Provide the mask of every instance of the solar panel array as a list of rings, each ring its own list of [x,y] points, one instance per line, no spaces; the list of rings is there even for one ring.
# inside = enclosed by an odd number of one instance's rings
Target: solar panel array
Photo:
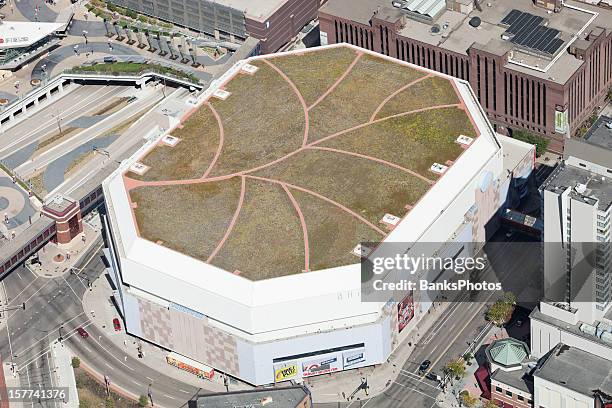
[[[514,9],[504,17],[501,24],[508,26],[505,35],[509,37],[511,42],[520,46],[537,51],[542,53],[551,55],[555,54],[564,43],[562,39],[558,38],[560,31],[542,25],[544,18],[525,12]]]

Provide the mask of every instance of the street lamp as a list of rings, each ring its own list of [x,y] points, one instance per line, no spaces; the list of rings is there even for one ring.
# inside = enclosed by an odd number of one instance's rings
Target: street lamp
[[[53,116],[56,120],[60,135],[62,134],[61,121],[61,115],[58,110],[57,114],[52,114],[52,118]]]
[[[147,394],[151,403],[151,406],[154,406],[154,404],[151,389],[152,383],[149,383],[148,388]]]

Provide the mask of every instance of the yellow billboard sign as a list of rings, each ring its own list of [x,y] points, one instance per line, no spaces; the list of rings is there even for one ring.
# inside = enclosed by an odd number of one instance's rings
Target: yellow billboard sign
[[[296,364],[292,364],[290,365],[285,365],[281,367],[277,368],[275,368],[275,382],[279,382],[288,380],[293,378],[297,375],[297,371],[298,369]]]

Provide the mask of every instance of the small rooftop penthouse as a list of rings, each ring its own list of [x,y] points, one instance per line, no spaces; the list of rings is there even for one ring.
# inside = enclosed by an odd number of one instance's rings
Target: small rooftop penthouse
[[[542,186],[542,189],[559,193],[571,187],[571,196],[591,205],[599,202],[599,209],[603,211],[609,208],[612,203],[612,118],[601,116],[582,139],[571,139],[566,142],[564,154],[564,162],[553,172]]]

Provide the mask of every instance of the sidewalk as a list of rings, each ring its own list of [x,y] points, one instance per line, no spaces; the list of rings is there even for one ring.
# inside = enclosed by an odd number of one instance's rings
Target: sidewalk
[[[51,346],[51,351],[55,365],[55,370],[57,382],[56,387],[65,387],[69,389],[64,400],[62,407],[71,408],[79,408],[79,401],[74,371],[72,367],[72,354],[68,348],[56,340]]]
[[[63,275],[73,268],[76,264],[80,262],[83,256],[91,246],[99,237],[101,233],[101,224],[98,216],[94,213],[93,216],[89,215],[83,221],[83,232],[80,238],[76,237],[68,244],[61,245],[51,242],[48,243],[37,252],[40,263],[32,264],[31,259],[26,262],[25,266],[38,276],[45,278],[55,278]]]
[[[457,408],[461,406],[459,398],[460,392],[465,391],[469,392],[472,396],[477,397],[482,404],[486,399],[482,396],[482,391],[479,386],[475,374],[480,367],[479,362],[483,363],[486,358],[484,355],[484,348],[493,342],[493,341],[509,337],[507,330],[495,326],[491,326],[487,333],[483,337],[482,341],[476,345],[475,358],[471,359],[471,365],[466,365],[466,374],[461,380],[453,380],[453,385],[448,387],[446,391],[442,393],[439,402],[442,407]]]
[[[112,289],[105,274],[102,274],[93,284],[90,290],[85,292],[83,299],[83,307],[88,318],[98,329],[104,333],[106,338],[114,343],[120,349],[124,351],[123,355],[117,357],[125,359],[129,356],[135,358],[155,371],[163,373],[180,381],[202,389],[202,392],[225,392],[223,376],[216,373],[212,380],[201,379],[192,374],[169,365],[166,361],[167,351],[150,343],[145,342],[126,333],[123,322],[112,300]],[[229,385],[232,391],[243,389],[251,389],[252,387],[246,384],[241,384],[232,380]],[[113,318],[119,318],[121,323],[121,331],[115,331],[113,325]],[[144,354],[143,358],[138,359],[139,346]]]
[[[342,397],[351,395],[361,383],[362,378],[367,378],[369,388],[368,393],[370,398],[382,394],[398,376],[400,371],[416,348],[416,344],[421,333],[426,333],[452,302],[442,302],[439,306],[424,315],[413,331],[412,337],[404,339],[391,355],[385,364],[355,369],[341,372],[331,375],[323,375],[305,379],[304,384],[310,389],[314,403],[331,403],[348,401]],[[360,392],[358,397],[363,398],[365,394]]]
[[[6,361],[0,360],[2,362],[1,366],[2,372],[0,372],[0,396],[4,395],[5,398],[8,398],[8,394],[5,395],[5,391],[4,387],[9,388],[21,388],[20,379],[11,369],[11,361]],[[25,408],[27,403],[14,401],[10,401],[10,408]],[[9,408],[9,404],[4,405],[0,400],[0,408]],[[2,384],[4,381],[4,385]]]

